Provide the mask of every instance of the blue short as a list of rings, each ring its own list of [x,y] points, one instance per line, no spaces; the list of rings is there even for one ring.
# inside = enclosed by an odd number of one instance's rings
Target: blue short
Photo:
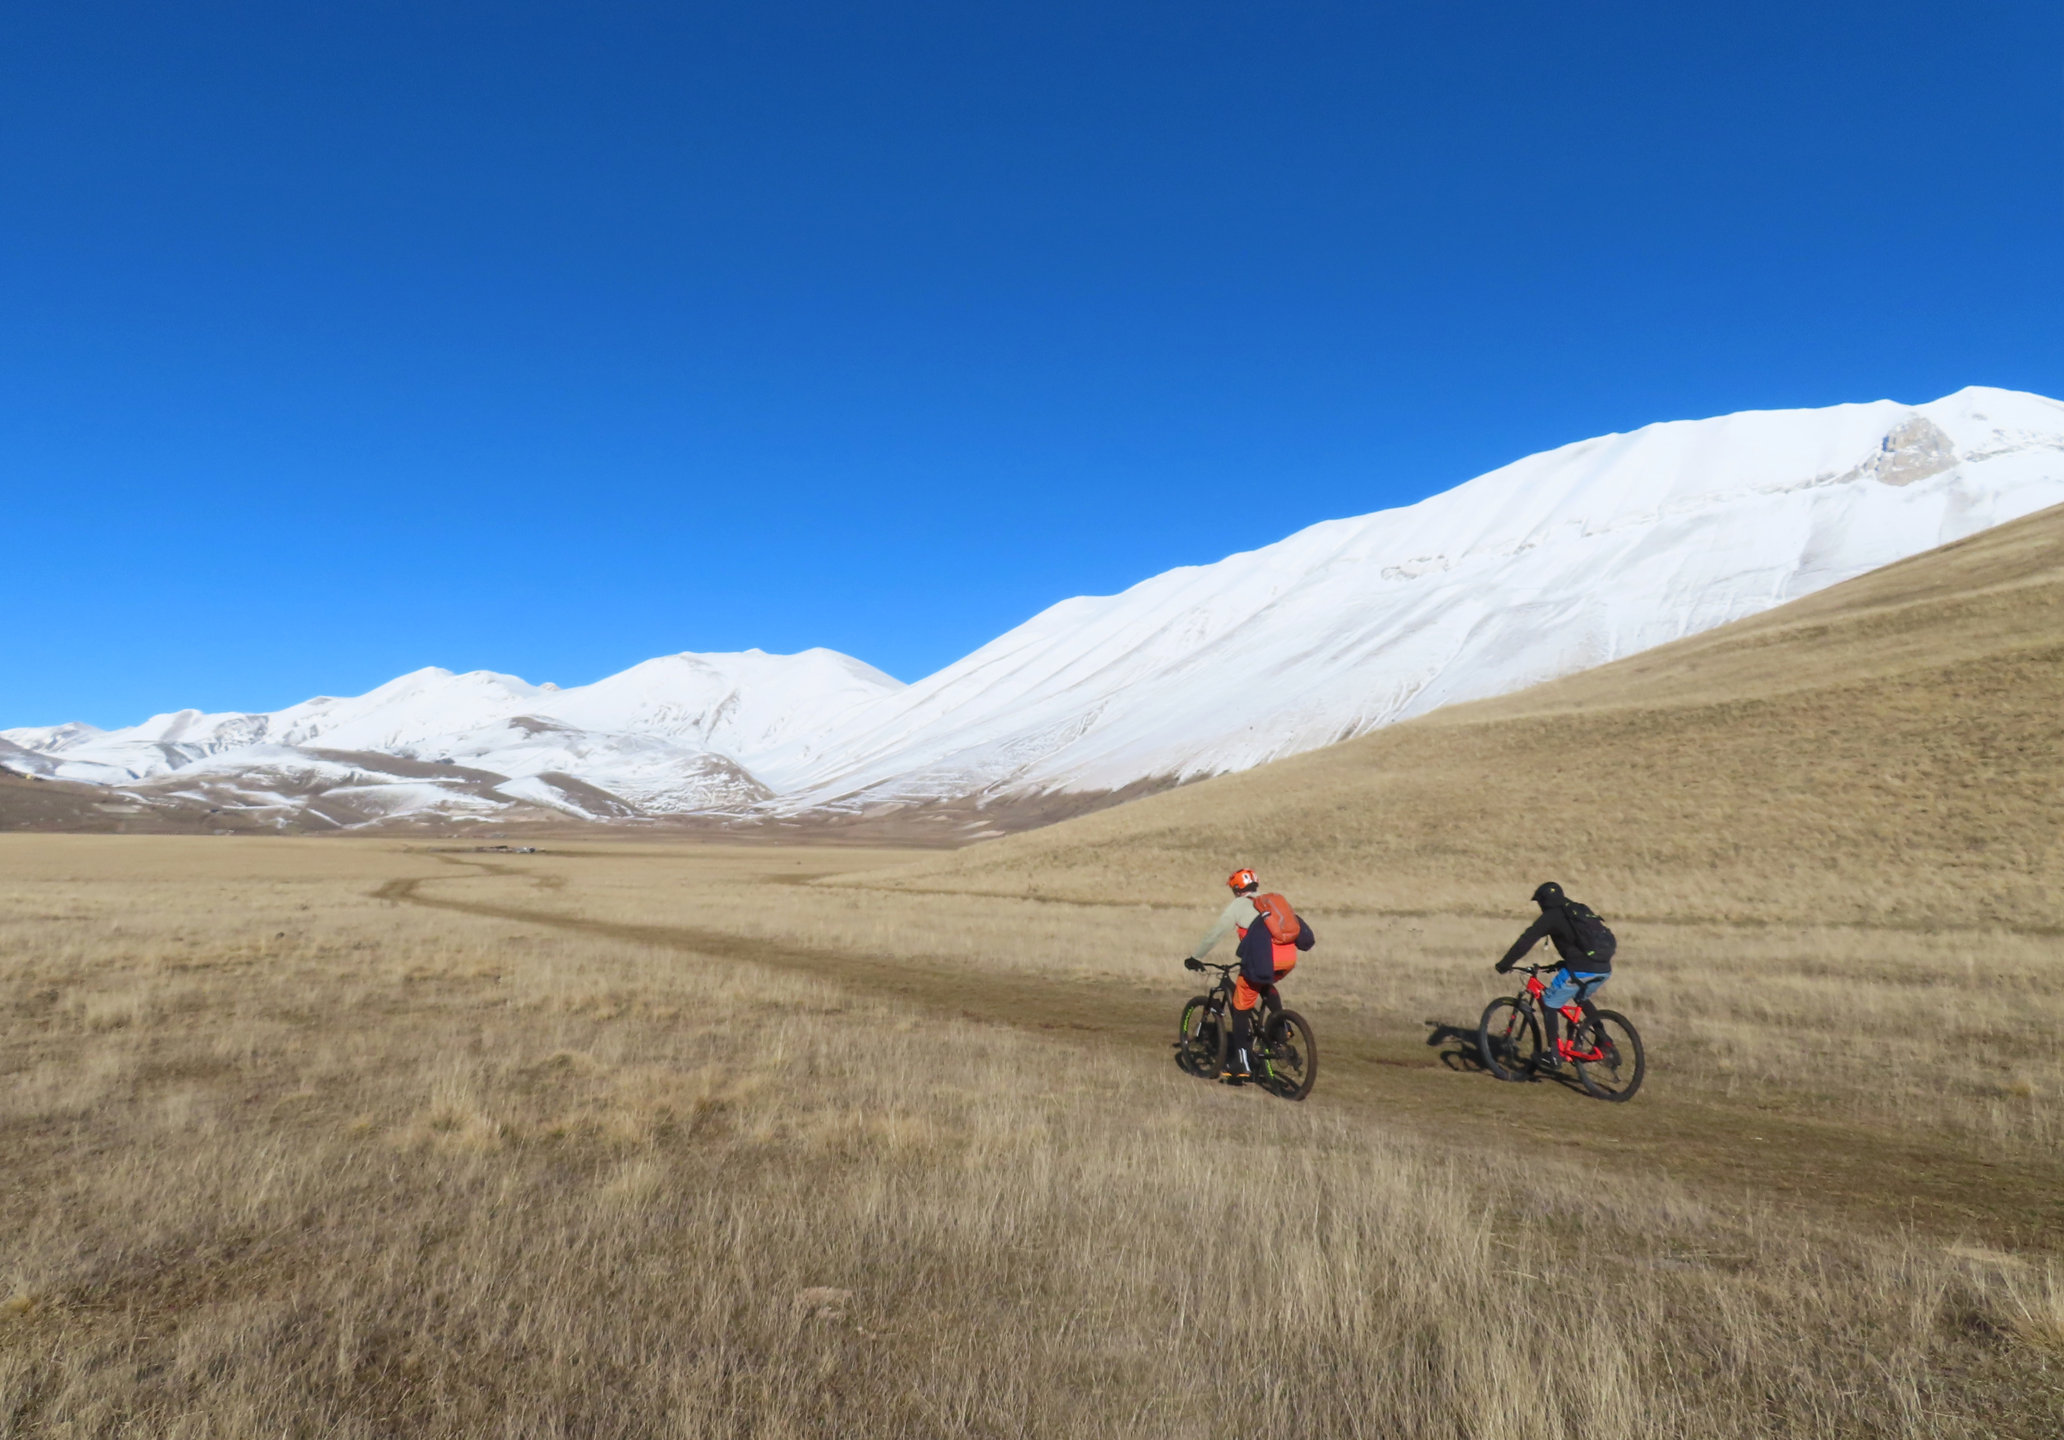
[[[1542,1004],[1550,1010],[1591,998],[1611,978],[1609,973],[1575,972],[1565,969],[1557,972],[1542,996]]]

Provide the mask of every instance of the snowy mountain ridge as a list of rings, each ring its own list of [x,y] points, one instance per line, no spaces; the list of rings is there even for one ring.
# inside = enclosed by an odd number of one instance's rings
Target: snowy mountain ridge
[[[1974,387],[1919,407],[1882,402],[1657,424],[1532,455],[1411,506],[1318,524],[1255,550],[1157,575],[1117,595],[1064,600],[938,673],[908,686],[836,652],[664,656],[583,687],[562,690],[488,672],[415,671],[354,699],[319,698],[266,715],[174,713],[114,732],[73,725],[0,731],[10,768],[189,796],[266,817],[312,816],[345,826],[409,817],[801,815],[970,798],[996,803],[1057,792],[1097,793],[1245,768],[1460,701],[1508,692],[1742,617],[2064,499],[2064,405],[2035,395]]]
[[[1242,769],[1460,701],[1505,693],[1731,621],[2064,499],[2064,405],[2038,396],[1974,387],[1919,408],[1889,402],[1662,423],[1533,455],[1408,507],[1314,525],[1277,543],[1209,565],[1171,570],[1116,596],[1066,600],[937,674],[870,706],[777,803],[793,809],[1061,789],[1113,789],[1150,777],[1180,779]]]
[[[749,768],[760,756],[785,747],[805,756],[838,713],[902,683],[850,657],[815,648],[789,657],[762,653],[660,656],[584,687],[562,688],[483,670],[458,674],[432,667],[409,673],[355,698],[318,697],[270,714],[172,712],[119,731],[75,725],[0,732],[32,755],[34,770],[56,778],[130,787],[280,815],[310,809],[342,826],[428,812],[493,819],[514,806],[598,819],[743,811],[773,794]]]

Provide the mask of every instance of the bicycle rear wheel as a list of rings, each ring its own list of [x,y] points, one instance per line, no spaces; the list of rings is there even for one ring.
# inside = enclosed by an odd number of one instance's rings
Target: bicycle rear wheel
[[[1539,1025],[1530,1008],[1511,996],[1492,1001],[1484,1010],[1478,1029],[1477,1038],[1479,1055],[1492,1074],[1501,1081],[1518,1081],[1530,1078],[1542,1048],[1542,1038]]]
[[[1263,1060],[1268,1088],[1283,1098],[1300,1101],[1310,1094],[1315,1084],[1318,1066],[1315,1037],[1307,1021],[1297,1011],[1283,1010],[1267,1023],[1267,1049]]]
[[[1637,1031],[1623,1014],[1608,1010],[1597,1010],[1594,1020],[1587,1020],[1577,1027],[1572,1047],[1579,1054],[1597,1050],[1598,1059],[1576,1059],[1573,1066],[1584,1089],[1595,1098],[1617,1102],[1627,1101],[1638,1091],[1645,1076],[1645,1053]]]
[[[1213,1010],[1210,996],[1197,995],[1186,1001],[1180,1016],[1175,1062],[1187,1073],[1214,1079],[1220,1074],[1224,1040],[1221,1019]]]

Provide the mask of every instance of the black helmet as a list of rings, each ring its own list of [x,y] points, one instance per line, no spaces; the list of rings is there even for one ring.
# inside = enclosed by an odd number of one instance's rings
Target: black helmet
[[[1559,884],[1551,881],[1540,884],[1533,893],[1532,900],[1544,909],[1562,905],[1565,900],[1564,892]]]

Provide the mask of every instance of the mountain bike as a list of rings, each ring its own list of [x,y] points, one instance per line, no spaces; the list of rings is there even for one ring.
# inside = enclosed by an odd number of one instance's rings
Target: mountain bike
[[[1645,1053],[1637,1030],[1624,1015],[1583,1002],[1559,1007],[1567,1031],[1557,1042],[1558,1055],[1572,1070],[1587,1093],[1602,1100],[1625,1102],[1638,1091],[1645,1075]],[[1484,1010],[1477,1032],[1478,1051],[1487,1068],[1501,1081],[1518,1081],[1538,1076],[1543,1045],[1542,998],[1547,987],[1539,976],[1551,967],[1519,966],[1528,977],[1520,994],[1495,1000]]]
[[[1308,1022],[1297,1012],[1283,1008],[1272,986],[1256,1009],[1259,1023],[1253,1025],[1249,1056],[1252,1067],[1252,1082],[1287,1100],[1303,1100],[1313,1091],[1318,1067],[1315,1038]],[[1192,1075],[1215,1079],[1224,1068],[1225,1052],[1231,1036],[1230,1012],[1235,989],[1232,974],[1238,964],[1206,964],[1220,975],[1209,993],[1191,997],[1182,1008],[1175,1049],[1178,1066]]]

